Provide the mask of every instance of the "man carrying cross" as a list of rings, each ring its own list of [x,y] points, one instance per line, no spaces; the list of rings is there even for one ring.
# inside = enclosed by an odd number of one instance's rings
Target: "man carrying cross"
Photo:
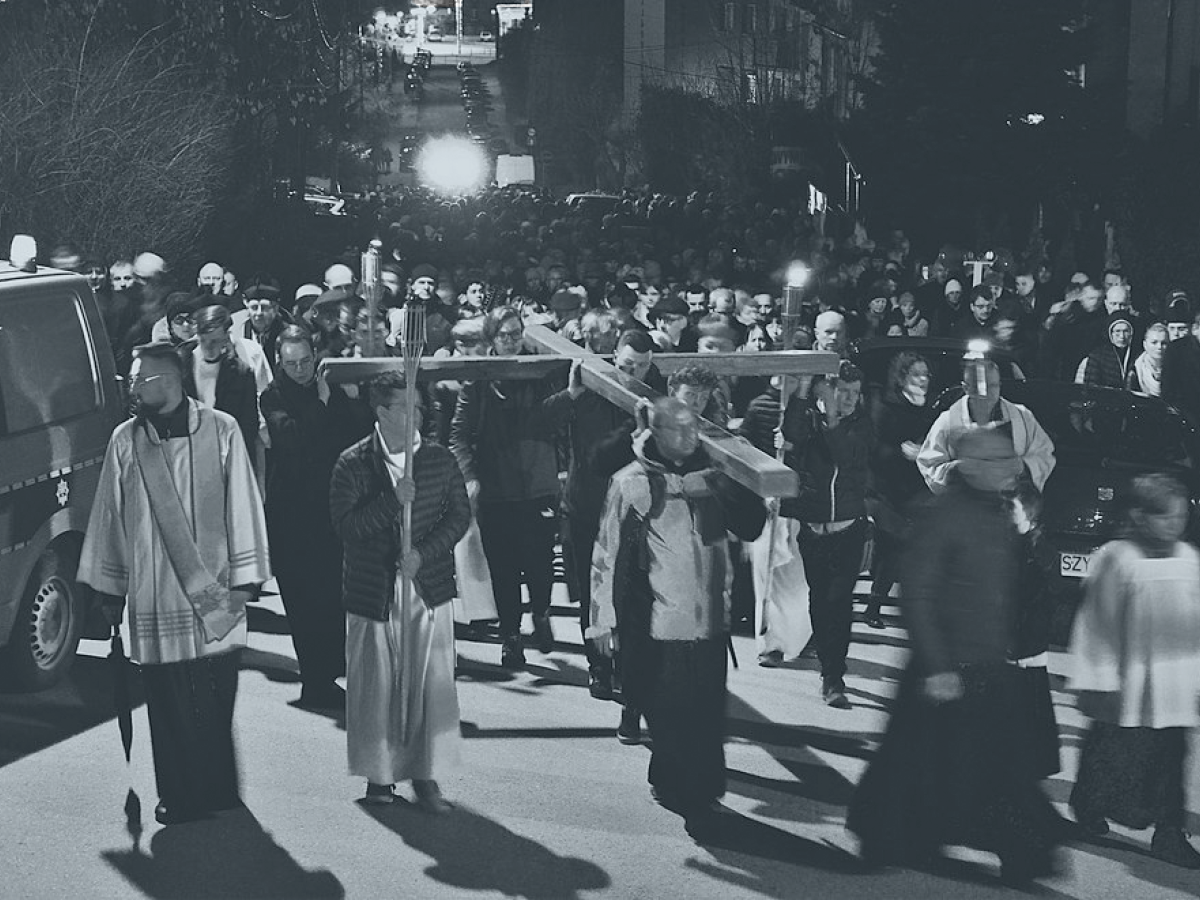
[[[682,815],[692,834],[710,833],[722,808],[716,803],[725,792],[724,736],[727,644],[732,570],[728,547],[728,530],[749,541],[759,536],[766,516],[760,499],[713,469],[700,443],[698,417],[688,406],[673,398],[660,398],[653,404],[649,429],[635,441],[635,460],[612,477],[593,557],[591,623],[587,635],[604,653],[620,653],[625,695],[645,713],[654,744],[648,776],[654,796],[663,806]]]

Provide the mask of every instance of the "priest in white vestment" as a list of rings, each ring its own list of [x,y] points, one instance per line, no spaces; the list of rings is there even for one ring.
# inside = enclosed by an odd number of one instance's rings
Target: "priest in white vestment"
[[[160,802],[154,813],[161,824],[183,823],[240,804],[232,728],[240,649],[247,643],[245,604],[270,577],[265,517],[241,431],[233,418],[184,396],[182,361],[171,344],[152,344],[137,348],[130,376],[140,415],[119,425],[110,440],[81,555],[78,578],[95,589],[111,625],[117,625],[128,607],[131,657],[142,669]]]

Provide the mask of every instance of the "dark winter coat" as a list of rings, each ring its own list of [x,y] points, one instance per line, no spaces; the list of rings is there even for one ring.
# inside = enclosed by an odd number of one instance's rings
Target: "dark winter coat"
[[[634,417],[590,390],[572,401],[568,391],[562,390],[548,400],[553,417],[567,424],[570,449],[570,459],[563,499],[563,512],[593,528],[598,525],[610,476],[633,459],[631,448],[618,465],[607,464],[597,465],[596,452],[605,447],[618,429],[622,429],[627,443]],[[666,381],[656,367],[652,366],[643,381],[659,393],[666,393]]]
[[[964,665],[1004,664],[1015,641],[1015,600],[1018,583],[1017,535],[1008,506],[998,495],[976,491],[956,481],[945,493],[936,495],[918,508],[913,531],[915,546],[906,555],[902,582],[903,606],[913,647],[913,664],[923,676],[953,671]]]
[[[1121,350],[1107,342],[1104,346],[1098,347],[1089,354],[1084,374],[1085,384],[1122,389],[1126,387],[1135,356],[1131,346]]]
[[[260,396],[260,406],[271,440],[265,503],[273,560],[283,563],[282,555],[302,547],[307,554],[326,545],[340,557],[340,549],[330,520],[329,490],[333,469],[341,452],[368,434],[372,423],[338,385],[331,386],[328,403],[322,403],[318,396],[316,382],[302,387],[284,372],[277,372],[274,381]]]
[[[231,347],[229,351],[222,359],[216,380],[214,408],[233,416],[237,422],[247,449],[253,459],[259,432],[259,412],[257,382],[253,371],[243,363]],[[190,355],[184,362],[185,377],[184,382],[186,393],[194,399],[199,399],[195,382],[193,361]]]
[[[1188,415],[1194,424],[1200,425],[1200,343],[1192,334],[1167,344],[1164,355],[1162,370],[1162,398]]]
[[[876,404],[872,409],[876,442],[872,465],[875,487],[896,513],[901,514],[913,500],[927,494],[928,490],[916,462],[905,458],[900,445],[909,441],[921,446],[933,423],[934,413],[930,405],[916,406],[901,395],[885,398]]]
[[[738,430],[739,435],[745,438],[757,449],[771,456],[775,455],[775,432],[780,426],[780,389],[776,387],[769,387],[750,402]]]
[[[561,404],[550,402],[557,387],[547,379],[525,381],[494,382],[480,381],[465,384],[460,392],[451,428],[451,448],[466,480],[479,482],[479,502],[484,503],[539,499],[557,496],[559,489],[555,436],[569,411]]]
[[[791,402],[785,413],[782,432],[785,440],[792,445],[783,459],[800,477],[800,492],[797,497],[784,500],[780,507],[782,515],[811,523],[823,523],[861,518],[867,514],[867,495],[873,493],[870,464],[874,454],[875,439],[871,422],[861,409],[844,418],[832,429],[827,426],[824,415],[817,409],[814,400],[806,403]]]
[[[378,434],[374,432],[342,453],[334,468],[330,490],[330,510],[333,526],[344,545],[343,602],[347,612],[385,622],[390,612],[402,546],[402,506],[396,496]],[[471,514],[462,473],[450,451],[436,443],[425,442],[414,455],[412,476],[418,486],[412,508],[412,547],[420,552],[423,561],[415,580],[422,600],[431,608],[448,602],[456,596],[453,548],[467,531]]]

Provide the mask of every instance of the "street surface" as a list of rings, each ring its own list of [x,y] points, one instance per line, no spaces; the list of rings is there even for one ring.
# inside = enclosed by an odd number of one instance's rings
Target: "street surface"
[[[496,134],[508,142],[511,152],[519,152],[515,124],[510,121],[498,79],[494,57],[494,45],[483,44],[470,47],[464,42],[464,54],[454,55],[454,42],[427,44],[433,55],[430,70],[425,79],[423,97],[420,101],[403,91],[403,76],[395,77],[392,87],[373,88],[367,96],[366,109],[381,119],[385,127],[384,147],[391,150],[393,157],[399,158],[403,135],[413,133],[425,137],[452,135],[467,137],[466,120],[456,65],[460,59],[472,61],[490,92],[489,100],[493,104],[487,120],[495,127]],[[394,165],[391,172],[378,175],[375,180],[382,185],[413,183],[412,173],[401,173]],[[405,44],[404,59],[413,60],[413,48]]]
[[[856,625],[848,685],[853,711],[830,710],[820,702],[815,661],[772,670],[758,668],[751,639],[734,639],[742,668],[730,673],[727,805],[743,817],[722,846],[698,846],[685,834],[680,819],[651,802],[645,779],[648,749],[622,746],[615,739],[617,706],[589,698],[576,614],[558,585],[554,613],[556,651],[544,656],[530,649],[528,671],[514,674],[500,669],[498,643],[460,642],[459,692],[465,748],[462,772],[441,782],[457,810],[437,819],[404,804],[380,810],[358,805],[365,784],[346,774],[344,731],[337,719],[289,706],[299,694],[294,657],[279,597],[267,596],[252,609],[250,649],[245,653],[236,719],[246,809],[195,824],[161,830],[152,819],[156,796],[144,707],[136,709],[133,765],[126,767],[112,707],[106,644],[86,641],[70,682],[36,696],[0,695],[0,844],[8,851],[0,877],[0,897],[28,900],[130,898],[498,898],[956,898],[1019,896],[998,885],[994,857],[963,850],[938,873],[892,870],[870,875],[857,870],[854,839],[842,829],[846,805],[886,722],[884,709],[907,651],[892,608],[886,632]],[[1113,837],[1066,850],[1064,873],[1035,891],[1037,896],[1099,900],[1182,900],[1200,895],[1200,873],[1178,870],[1148,857],[1149,832],[1133,834],[1117,828]],[[1066,772],[1050,782],[1052,796],[1064,812],[1084,723],[1067,693],[1055,692]],[[144,835],[131,837],[124,809],[130,787],[140,797]],[[1200,769],[1193,755],[1189,785],[1192,811],[1200,799]]]

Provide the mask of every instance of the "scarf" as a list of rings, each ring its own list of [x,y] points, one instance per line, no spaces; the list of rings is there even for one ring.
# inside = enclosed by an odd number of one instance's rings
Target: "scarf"
[[[1141,392],[1153,397],[1161,396],[1162,387],[1161,383],[1162,371],[1161,363],[1155,364],[1144,351],[1136,359],[1133,366],[1136,373]]]

